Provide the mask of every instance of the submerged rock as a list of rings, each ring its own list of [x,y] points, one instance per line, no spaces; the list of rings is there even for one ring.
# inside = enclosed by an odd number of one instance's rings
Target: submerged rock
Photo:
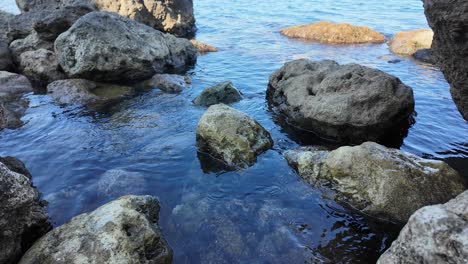
[[[5,71],[0,71],[0,97],[11,96],[26,93],[32,92],[33,88],[29,80],[25,76]]]
[[[390,149],[372,142],[367,142],[361,145],[353,147],[342,147],[333,151],[317,150],[297,150],[287,151],[284,155],[290,165],[297,169],[299,175],[311,184],[326,183],[348,200],[357,208],[367,214],[381,218],[404,223],[415,211],[424,206],[446,202],[462,192],[467,188],[462,176],[444,162],[440,161],[424,159],[414,155],[394,149]]]
[[[467,263],[468,259],[468,191],[466,191],[454,199],[444,204],[429,206],[422,208],[412,215],[408,222],[401,232],[397,240],[393,242],[392,246],[381,256],[377,263],[382,264],[405,263]]]
[[[191,42],[195,47],[199,53],[203,54],[204,53],[213,52],[217,52],[218,50],[216,47],[200,42],[194,39],[191,40]]]
[[[188,40],[177,38],[169,34],[165,34],[130,19],[106,12],[92,12],[82,17],[67,31],[59,36],[55,42],[55,47],[60,64],[66,73],[73,78],[83,78],[98,81],[118,81],[135,82],[152,77],[155,73],[172,72],[183,72],[196,62],[196,50]]]
[[[436,59],[434,53],[432,49],[422,49],[417,51],[413,54],[413,58],[419,61],[426,63],[432,64],[436,64]]]
[[[166,93],[180,93],[185,89],[189,87],[190,81],[189,77],[175,74],[156,74],[150,79],[144,82],[142,86],[151,88],[155,87]]]
[[[78,104],[92,106],[97,106],[103,104],[115,102],[119,101],[135,93],[135,89],[131,87],[111,84],[99,83],[82,79],[69,79],[67,80],[60,80],[52,83],[47,86],[48,94],[58,102],[62,104]]]
[[[153,196],[125,196],[119,199],[104,205],[92,212],[80,215],[74,218],[69,222],[53,230],[44,236],[33,245],[21,259],[20,264],[37,263],[93,263],[159,263],[164,264],[172,262],[172,251],[162,235],[158,225],[160,204]]]
[[[425,49],[430,49],[431,47],[434,34],[431,30],[413,30],[415,31],[401,32],[397,33],[388,43],[390,50],[394,53],[400,55],[405,55],[409,56],[415,54],[418,50]]]
[[[39,238],[50,230],[51,228],[46,211],[46,202],[40,199],[40,193],[32,185],[31,180],[31,176],[22,162],[17,159],[10,157],[0,157],[0,255],[0,263],[16,263],[24,252]]]
[[[193,104],[201,106],[209,106],[222,103],[225,104],[229,104],[237,102],[242,99],[241,93],[235,88],[232,82],[227,81],[206,89],[198,96],[193,100]]]
[[[404,129],[409,127],[411,117],[414,111],[414,101],[412,89],[404,84],[397,78],[378,70],[355,64],[340,65],[333,61],[314,62],[304,59],[288,62],[280,69],[271,75],[267,91],[267,100],[273,110],[285,116],[288,123],[299,128],[314,132],[323,137],[343,142],[361,143],[368,140],[377,141],[395,137],[402,138]]]
[[[466,44],[468,40],[468,2],[464,0],[423,0],[425,12],[429,24],[434,32],[433,48],[437,59],[437,64],[440,67],[451,87],[450,91],[459,111],[466,120],[468,120],[468,64],[466,63],[468,58],[468,45]]]
[[[56,57],[55,53],[49,50],[43,49],[39,49],[34,51],[28,51],[21,54],[20,59],[20,63],[19,68],[21,72],[29,78],[32,82],[43,85],[46,85],[51,82],[58,80],[65,79],[66,76],[61,69]]]
[[[375,43],[384,43],[386,40],[385,36],[367,27],[359,26],[353,26],[349,24],[337,24],[325,21],[320,21],[312,24],[296,26],[281,30],[281,34],[288,37],[314,41],[327,44],[352,44]]]
[[[209,107],[200,120],[197,127],[197,143],[200,150],[208,153],[222,160],[230,167],[245,167],[253,165],[255,163],[257,156],[269,149],[273,146],[273,141],[269,133],[257,122],[252,118],[245,114],[227,106],[222,104],[218,104]]]

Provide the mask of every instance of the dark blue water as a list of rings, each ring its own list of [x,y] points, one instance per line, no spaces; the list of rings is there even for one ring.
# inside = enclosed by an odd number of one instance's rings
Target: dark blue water
[[[333,194],[304,184],[282,158],[281,152],[299,146],[274,120],[266,105],[265,93],[269,75],[284,63],[297,58],[332,59],[342,63],[354,62],[380,69],[396,76],[414,89],[417,115],[415,124],[409,131],[401,149],[423,156],[446,160],[463,173],[468,170],[468,124],[462,119],[450,97],[449,86],[437,68],[405,58],[393,65],[387,61],[397,58],[388,51],[387,45],[328,46],[283,38],[278,32],[281,28],[322,20],[328,20],[370,26],[389,37],[399,31],[428,28],[420,0],[314,1],[297,0],[277,1],[231,1],[195,0],[199,40],[218,47],[220,52],[199,57],[197,66],[190,74],[193,80],[192,87],[179,95],[164,94],[155,89],[124,102],[103,113],[90,113],[77,107],[60,108],[45,95],[27,95],[31,106],[23,120],[27,123],[21,129],[0,131],[0,155],[16,156],[24,161],[33,175],[33,180],[49,202],[49,213],[56,226],[62,224],[71,218],[125,194],[148,194],[158,196],[162,204],[160,225],[175,254],[175,263],[259,263],[374,262],[395,236],[398,227],[374,222],[333,201]],[[222,172],[212,160],[197,154],[195,131],[198,120],[206,109],[193,106],[190,101],[206,87],[230,79],[245,95],[245,99],[233,106],[257,119],[274,136],[275,148],[263,154],[252,168],[236,172]],[[14,10],[14,0],[1,0],[0,9]]]

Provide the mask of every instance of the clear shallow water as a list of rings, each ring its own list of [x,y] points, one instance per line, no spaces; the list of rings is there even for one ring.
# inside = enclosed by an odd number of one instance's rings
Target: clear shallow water
[[[190,74],[193,80],[192,87],[179,95],[163,94],[156,89],[124,102],[104,113],[90,113],[78,108],[60,108],[43,95],[27,95],[31,106],[23,120],[27,123],[21,129],[0,131],[0,155],[16,156],[24,161],[33,175],[34,182],[49,202],[50,215],[56,226],[81,213],[89,211],[124,194],[148,194],[158,196],[162,205],[160,225],[175,254],[175,263],[256,263],[373,262],[392,240],[398,227],[377,223],[354,212],[345,205],[334,203],[331,193],[304,184],[289,167],[280,154],[285,150],[299,146],[281,127],[275,124],[264,99],[269,75],[284,63],[297,58],[332,59],[342,63],[354,62],[380,69],[396,76],[414,89],[417,115],[415,124],[409,131],[401,149],[423,156],[446,160],[466,175],[468,170],[468,125],[461,117],[451,99],[448,85],[437,68],[411,60],[391,55],[386,45],[328,46],[288,39],[279,35],[279,29],[293,25],[325,20],[370,26],[389,37],[398,31],[427,28],[420,0],[358,1],[309,1],[293,0],[277,2],[262,0],[254,2],[243,0],[224,2],[209,0],[194,0],[198,27],[198,40],[217,46],[221,52],[200,56],[197,65]],[[261,156],[252,168],[236,172],[220,172],[213,162],[198,154],[195,144],[195,131],[198,120],[206,109],[193,106],[190,101],[206,87],[230,79],[245,95],[245,99],[233,106],[257,119],[272,134],[276,147]],[[15,11],[14,1],[3,0],[0,9]],[[399,58],[401,63],[392,64],[387,61]],[[314,145],[324,142],[310,140]]]

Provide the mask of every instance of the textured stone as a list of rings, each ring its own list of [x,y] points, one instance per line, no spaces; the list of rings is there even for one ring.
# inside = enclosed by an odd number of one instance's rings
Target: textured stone
[[[33,87],[29,81],[25,76],[14,73],[4,71],[0,71],[0,98],[2,97],[22,94],[23,93],[28,93],[33,91]]]
[[[180,93],[189,86],[190,80],[187,76],[183,76],[175,74],[156,74],[150,79],[142,83],[144,87],[153,88],[157,88],[166,93]]]
[[[237,102],[242,99],[241,93],[235,88],[232,82],[227,81],[206,89],[199,95],[193,101],[195,105],[204,106],[209,106],[222,103],[225,104],[229,104]]]
[[[39,50],[29,51],[25,52],[20,55],[20,63],[19,68],[22,73],[26,76],[33,82],[42,85],[47,85],[47,84],[57,80],[65,79],[66,77],[61,68],[57,60],[55,53],[49,50],[43,49],[37,49]]]
[[[215,47],[198,41],[194,39],[192,39],[191,42],[195,47],[199,53],[204,54],[202,53],[214,52],[218,52],[218,49]]]
[[[395,35],[389,42],[388,44],[391,51],[396,54],[410,56],[417,52],[418,50],[431,48],[433,38],[434,34],[431,30],[413,30],[415,31],[400,32]]]

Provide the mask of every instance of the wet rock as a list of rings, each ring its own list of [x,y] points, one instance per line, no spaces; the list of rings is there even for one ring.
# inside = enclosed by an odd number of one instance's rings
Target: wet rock
[[[413,58],[419,61],[426,63],[432,64],[436,64],[436,59],[432,49],[422,49],[417,51],[413,54]]]
[[[11,129],[20,128],[23,124],[21,118],[25,113],[28,106],[28,101],[15,97],[10,97],[4,98],[0,97],[0,130],[6,128]]]
[[[180,93],[189,86],[190,80],[187,76],[183,76],[175,74],[155,74],[151,79],[144,82],[142,86],[151,88],[155,87],[161,90],[166,93]]]
[[[280,69],[271,75],[267,91],[267,99],[270,106],[275,111],[285,116],[288,123],[296,127],[316,133],[323,137],[342,142],[362,143],[369,140],[373,141],[386,140],[390,138],[403,138],[402,132],[411,124],[409,120],[414,111],[414,101],[412,89],[404,84],[397,78],[378,70],[355,64],[340,65],[333,61],[314,62],[304,59],[288,62]]]
[[[51,231],[35,243],[22,258],[20,263],[24,264],[31,263],[113,263],[172,263],[172,251],[162,235],[158,225],[160,205],[154,197],[148,196],[125,196],[119,199],[104,205],[92,212],[80,215],[74,218],[69,222]]]
[[[399,32],[390,40],[388,44],[391,51],[396,54],[409,56],[412,55],[419,50],[423,49],[427,49],[431,48],[433,36],[434,36],[432,30],[413,30],[415,31]]]
[[[468,259],[468,191],[466,191],[454,199],[444,204],[429,206],[422,208],[412,215],[408,222],[401,232],[397,240],[393,242],[392,246],[381,256],[377,263],[382,264],[405,263],[466,263]]]
[[[429,23],[434,32],[433,48],[436,58],[438,67],[440,67],[451,87],[451,94],[460,112],[465,119],[468,120],[468,64],[466,63],[468,56],[468,45],[466,45],[468,38],[468,2],[463,0],[455,0],[451,1],[445,0],[424,0],[424,7],[426,16]]]
[[[193,100],[193,104],[200,106],[209,106],[222,103],[225,104],[229,104],[237,102],[242,99],[241,93],[235,88],[232,82],[227,81],[206,89],[198,96]]]
[[[415,211],[424,206],[446,202],[462,192],[466,189],[466,184],[461,176],[444,162],[440,161],[423,159],[414,155],[394,149],[390,149],[372,142],[367,142],[361,145],[353,147],[342,147],[333,151],[306,149],[287,151],[284,155],[290,165],[297,169],[299,175],[311,184],[325,184],[329,185],[348,201],[352,203],[355,207],[367,214],[380,218],[398,222],[406,222]]]
[[[218,52],[218,49],[215,47],[198,41],[194,39],[191,40],[191,42],[195,47],[199,53],[204,54],[202,53],[214,52]]]
[[[16,263],[23,253],[40,237],[50,230],[51,226],[46,213],[46,202],[40,199],[40,193],[32,186],[31,177],[29,173],[22,162],[12,157],[0,157],[0,259],[0,263]]]
[[[28,93],[33,91],[32,85],[26,77],[18,74],[5,71],[0,71],[0,98],[2,97],[22,94],[23,93]]]
[[[160,32],[130,19],[106,12],[92,12],[79,19],[69,30],[59,36],[55,42],[55,47],[60,64],[66,73],[73,78],[83,78],[98,81],[118,81],[135,82],[152,77],[155,73],[172,72],[182,72],[194,64],[196,60],[196,51],[192,44],[186,39],[181,39]]]
[[[55,53],[49,50],[43,49],[37,49],[39,50],[25,52],[20,55],[20,63],[19,68],[21,72],[25,75],[34,83],[42,85],[46,85],[56,80],[59,80],[67,78],[63,72],[59,64]]]
[[[352,44],[375,43],[384,43],[386,40],[385,36],[367,27],[357,26],[353,26],[349,24],[337,24],[325,21],[320,21],[312,24],[296,26],[281,30],[281,34],[288,37],[314,41],[327,44]]]
[[[253,165],[255,163],[257,156],[269,149],[273,146],[273,142],[269,133],[257,122],[252,118],[245,114],[227,106],[222,104],[210,106],[201,118],[197,127],[197,143],[200,150],[224,161],[228,166],[235,167],[245,167]]]
[[[13,67],[13,63],[10,50],[6,42],[5,42],[0,39],[0,71],[4,71],[11,70]]]
[[[132,87],[101,83],[91,81],[82,79],[69,79],[67,80],[60,80],[53,82],[47,86],[48,94],[58,102],[62,104],[77,104],[93,106],[97,106],[108,103],[117,102],[131,95],[136,91]]]

